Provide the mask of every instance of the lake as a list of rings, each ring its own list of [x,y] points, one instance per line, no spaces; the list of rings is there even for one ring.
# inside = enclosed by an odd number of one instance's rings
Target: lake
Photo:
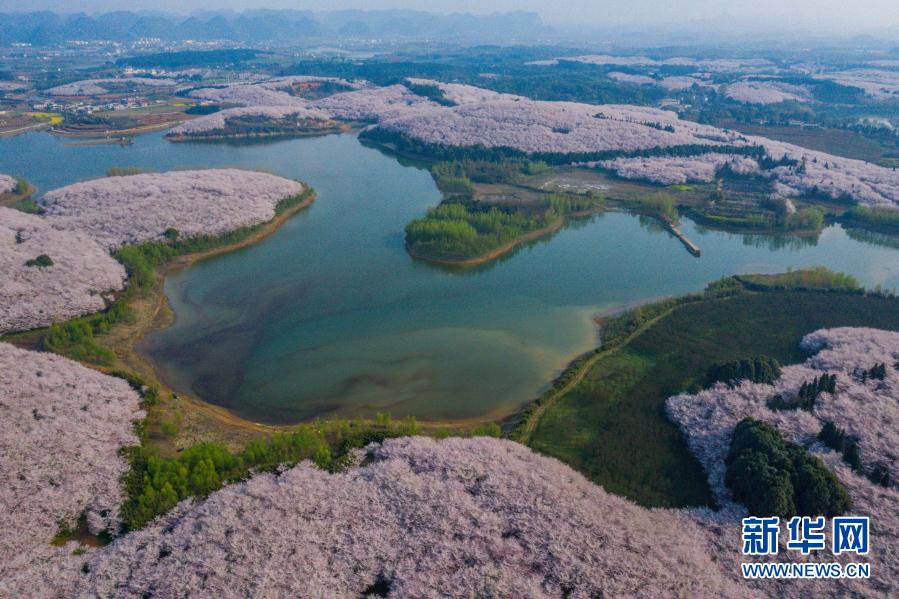
[[[491,264],[464,270],[434,266],[409,258],[403,246],[403,227],[441,199],[429,173],[362,145],[350,134],[249,144],[171,144],[158,133],[135,138],[133,145],[70,146],[44,132],[0,139],[0,172],[25,177],[43,191],[104,174],[108,167],[183,168],[233,167],[264,170],[310,183],[319,192],[316,202],[268,238],[251,247],[202,262],[167,278],[165,289],[176,316],[173,326],[148,335],[138,349],[153,360],[167,384],[258,422],[287,423],[316,417],[370,415],[380,410],[427,420],[470,419],[509,412],[536,396],[571,359],[597,344],[597,330],[592,318],[597,312],[639,301],[700,290],[711,280],[739,272],[773,272],[819,264],[855,275],[866,286],[899,287],[899,250],[853,239],[839,226],[828,227],[816,240],[778,239],[709,231],[685,219],[681,230],[702,248],[702,257],[691,256],[677,239],[651,222],[629,214],[609,213],[576,222],[548,238],[530,244]]]

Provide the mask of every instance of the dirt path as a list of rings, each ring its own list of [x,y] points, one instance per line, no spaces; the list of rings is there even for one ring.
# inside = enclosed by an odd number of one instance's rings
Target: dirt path
[[[568,383],[556,390],[542,401],[529,415],[517,432],[517,440],[525,445],[529,444],[532,436],[539,422],[548,409],[557,403],[561,398],[572,390],[585,378],[587,374],[599,360],[619,350],[656,323],[671,314],[678,306],[675,306],[642,324],[630,334],[620,343],[609,349],[598,352],[585,361]]]

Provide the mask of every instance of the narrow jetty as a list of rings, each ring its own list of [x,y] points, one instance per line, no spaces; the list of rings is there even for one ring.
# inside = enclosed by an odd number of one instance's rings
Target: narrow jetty
[[[687,237],[682,232],[677,225],[669,223],[669,228],[674,235],[680,240],[690,253],[697,257],[700,256],[701,251],[699,247]]]

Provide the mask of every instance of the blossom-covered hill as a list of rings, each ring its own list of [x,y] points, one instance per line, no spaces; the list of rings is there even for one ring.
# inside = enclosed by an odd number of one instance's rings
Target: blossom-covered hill
[[[56,547],[50,544],[63,522],[72,527],[84,515],[90,531],[117,530],[119,505],[122,499],[120,479],[128,466],[119,453],[121,447],[138,443],[131,422],[142,418],[138,396],[124,380],[105,375],[53,354],[25,351],[6,343],[0,343],[0,595],[7,597],[44,597],[69,594],[74,581],[65,578],[77,575],[82,559],[72,555],[77,546]]]
[[[150,591],[162,597],[184,595],[358,597],[381,578],[389,582],[392,597],[494,596],[499,597],[678,596],[743,596],[738,588],[720,575],[705,545],[702,531],[684,513],[647,510],[606,492],[556,460],[542,457],[515,443],[485,438],[436,440],[406,437],[372,447],[368,465],[331,475],[304,464],[279,475],[265,474],[222,490],[194,508],[186,505],[148,528],[132,534],[91,558],[83,589],[90,596],[139,596]]]
[[[569,102],[536,101],[521,97],[504,95],[497,98],[488,97],[479,102],[464,102],[452,107],[441,107],[426,111],[417,111],[380,122],[378,127],[383,130],[397,132],[424,143],[458,147],[482,146],[511,148],[527,153],[547,153],[570,154],[609,151],[632,151],[686,145],[747,144],[739,133],[681,120],[671,112],[645,107],[625,105],[594,105]]]
[[[191,136],[216,135],[224,132],[229,122],[236,119],[249,117],[261,119],[302,121],[307,120],[330,121],[329,115],[319,110],[298,106],[284,105],[282,106],[258,106],[238,107],[226,109],[185,122],[171,129],[168,135],[175,136]]]
[[[382,119],[406,114],[412,109],[434,107],[439,105],[413,93],[404,85],[393,85],[385,87],[373,87],[354,84],[355,90],[336,94],[315,100],[308,100],[288,94],[283,88],[282,78],[255,84],[244,84],[221,88],[205,88],[190,92],[193,97],[225,103],[242,105],[182,123],[171,131],[171,135],[207,135],[216,134],[224,130],[227,119],[242,116],[255,116],[273,119],[281,119],[295,114],[298,118],[309,119],[377,122]],[[304,79],[299,76],[288,79]]]
[[[739,543],[739,527],[720,526],[723,520],[737,523],[743,508],[733,503],[725,483],[725,460],[734,426],[746,416],[771,424],[788,440],[806,447],[821,458],[847,488],[854,504],[853,513],[870,516],[874,529],[871,552],[865,559],[871,563],[871,580],[854,583],[845,580],[809,582],[791,590],[790,596],[819,596],[823,593],[860,596],[890,596],[899,577],[899,558],[893,549],[899,545],[899,492],[896,448],[899,441],[899,353],[899,333],[863,328],[838,328],[817,331],[804,337],[800,346],[811,354],[804,364],[785,366],[780,377],[772,386],[744,381],[732,389],[722,383],[693,395],[683,394],[670,398],[666,407],[670,416],[685,433],[691,450],[697,456],[707,473],[711,487],[723,509],[705,522],[718,533],[711,538],[720,545],[720,554],[736,568],[739,555],[730,549]],[[877,465],[887,468],[891,475],[890,487],[884,487],[872,482],[861,473],[852,471],[839,454],[829,449],[818,440],[818,435],[827,420],[858,440],[863,473],[868,473]],[[835,393],[821,392],[812,410],[772,410],[766,403],[774,394],[794,397],[802,385],[825,373],[837,375]],[[861,372],[879,364],[887,364],[884,380],[862,376]],[[817,560],[835,558],[828,553]],[[705,518],[700,511],[699,522]]]
[[[739,165],[740,173],[754,172],[778,182],[778,196],[793,197],[808,194],[820,194],[835,199],[849,198],[863,204],[899,207],[899,172],[863,161],[840,157],[761,137],[744,136],[732,131],[682,120],[670,112],[644,107],[621,105],[593,105],[564,102],[545,102],[505,95],[498,99],[486,93],[480,102],[463,102],[456,106],[413,111],[409,114],[380,122],[377,128],[399,133],[417,141],[440,146],[469,147],[478,146],[511,148],[528,153],[584,153],[608,151],[632,152],[676,146],[698,146],[761,147],[773,160],[788,159],[796,163],[767,170],[749,168],[749,163]],[[706,158],[701,152],[691,156],[679,152],[675,160],[668,156],[621,158],[614,164],[619,175],[661,182],[695,180],[698,163],[723,162],[716,157]],[[437,83],[450,99],[461,96],[459,86]]]
[[[894,458],[899,378],[892,363],[899,358],[899,333],[845,328],[810,333],[801,343],[813,355],[802,365],[786,367],[775,385],[718,386],[698,394],[671,397],[668,408],[707,471],[721,504],[721,511],[646,509],[604,491],[568,467],[514,442],[488,438],[453,439],[403,438],[370,445],[354,466],[333,475],[305,463],[274,473],[264,473],[225,488],[196,503],[186,501],[143,530],[128,533],[105,548],[55,548],[47,543],[60,519],[68,521],[86,511],[93,529],[115,525],[123,464],[115,449],[134,441],[129,422],[140,415],[136,394],[124,383],[55,356],[28,352],[0,343],[0,423],[0,475],[4,484],[0,551],[3,592],[41,596],[286,596],[349,597],[375,591],[397,597],[487,596],[556,597],[626,596],[757,597],[890,596],[899,570],[893,549],[899,539],[899,494],[849,470],[837,455],[815,442],[815,433],[825,417],[861,438],[863,464]],[[746,510],[730,501],[720,475],[733,424],[746,415],[772,422],[788,439],[811,447],[841,479],[854,501],[854,513],[869,515],[875,523],[869,580],[745,581],[740,574],[740,519]],[[838,372],[837,396],[822,395],[813,413],[769,411],[764,400],[774,391],[790,392],[806,377]],[[783,533],[780,560],[848,561],[859,558],[825,553],[804,557],[785,550]],[[860,380],[853,375],[876,362],[891,364],[883,380]]]
[[[259,224],[273,219],[277,205],[281,200],[304,193],[304,186],[298,182],[264,173],[232,169],[192,170],[102,178],[74,184],[48,192],[40,200],[47,221],[57,229],[86,232],[104,246],[111,249],[148,240],[160,240],[168,228],[176,229],[181,236],[217,235],[243,227]]]
[[[866,205],[899,206],[899,172],[869,163],[840,157],[765,138],[746,136],[734,131],[680,119],[672,112],[634,105],[594,105],[571,102],[536,101],[520,96],[499,93],[467,85],[412,78],[406,81],[415,86],[437,86],[451,105],[441,105],[399,84],[386,87],[369,86],[311,101],[290,95],[271,81],[220,88],[195,90],[193,96],[255,107],[289,106],[340,120],[373,122],[375,131],[398,134],[422,144],[458,148],[507,148],[530,154],[572,155],[572,162],[584,154],[610,152],[633,154],[619,158],[616,167],[620,175],[660,182],[695,180],[698,167],[703,181],[709,177],[705,153],[747,153],[756,147],[777,161],[785,157],[795,164],[751,171],[777,182],[777,195],[787,197],[818,194],[837,200],[847,198]],[[806,89],[774,81],[748,81],[731,84],[729,91],[745,101],[766,102],[808,98]],[[213,114],[184,127],[208,127],[222,120]],[[702,80],[685,78],[670,82],[674,86],[688,86]],[[666,152],[673,152],[678,160],[672,161]],[[635,154],[650,152],[650,158]]]
[[[805,364],[786,366],[773,386],[745,381],[734,389],[720,383],[695,395],[684,394],[668,399],[668,412],[687,433],[694,451],[706,467],[714,490],[721,500],[729,497],[723,483],[723,455],[727,450],[726,438],[737,421],[747,416],[770,422],[790,439],[803,444],[813,443],[824,422],[829,420],[859,440],[862,463],[867,469],[880,462],[892,468],[892,481],[899,481],[899,465],[892,454],[899,445],[899,372],[894,366],[899,360],[899,333],[860,328],[839,328],[818,331],[804,337],[801,346],[811,354]],[[837,374],[836,394],[823,392],[816,401],[814,410],[771,410],[766,405],[766,400],[775,394],[793,398],[802,384],[824,373]],[[881,363],[887,364],[885,379],[863,378],[857,373]]]
[[[334,95],[313,102],[312,106],[329,114],[334,118],[352,121],[360,121],[377,122],[385,119],[416,112],[420,110],[433,110],[438,109],[439,105],[421,96],[412,93],[406,86],[397,84],[385,87],[364,89]]]
[[[0,327],[0,333],[32,329],[105,308],[105,297],[124,286],[125,270],[105,249],[84,232],[59,230],[54,228],[43,218],[0,206]],[[47,264],[37,260],[39,256],[47,256],[53,264]]]
[[[812,98],[810,93],[805,87],[774,81],[741,81],[726,86],[726,96],[741,102],[751,104],[774,104],[788,101],[809,102]]]
[[[104,78],[83,80],[62,85],[47,89],[44,93],[51,96],[86,96],[104,94],[109,92],[104,85],[126,86],[130,88],[149,87],[171,87],[177,85],[177,81],[172,79],[137,77],[125,77],[123,78]]]
[[[712,182],[717,172],[726,165],[733,172],[740,174],[756,173],[759,169],[758,162],[753,158],[716,153],[708,153],[695,156],[679,157],[629,158],[618,158],[611,160],[587,163],[591,166],[599,166],[614,171],[621,177],[629,179],[641,179],[667,185],[691,182]]]

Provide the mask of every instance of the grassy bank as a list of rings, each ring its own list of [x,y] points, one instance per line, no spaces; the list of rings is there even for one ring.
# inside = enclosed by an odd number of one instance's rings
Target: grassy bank
[[[848,225],[876,232],[899,236],[899,209],[892,209],[885,207],[873,207],[857,206],[852,208],[843,214],[840,221]]]
[[[418,434],[420,430],[415,418],[408,417],[396,422],[387,414],[379,414],[372,420],[347,420],[337,419],[300,424],[287,431],[259,437],[249,441],[244,447],[235,452],[221,442],[208,442],[192,445],[175,456],[165,457],[156,454],[146,443],[125,450],[131,467],[124,479],[125,501],[122,507],[122,520],[127,530],[139,529],[186,498],[201,498],[227,484],[248,478],[253,473],[271,471],[308,459],[323,470],[336,471],[351,463],[353,450],[392,437]],[[495,424],[469,430],[464,434],[499,436],[499,428]],[[133,381],[138,386],[142,381]]]
[[[713,214],[700,208],[686,208],[685,212],[694,221],[710,228],[739,232],[770,233],[816,234],[820,232],[825,223],[825,213],[821,208],[813,206],[803,208],[791,215],[775,217],[765,213],[732,216]]]
[[[512,434],[535,449],[565,461],[608,490],[649,506],[711,505],[712,500],[702,468],[689,451],[680,432],[664,415],[664,400],[678,392],[698,388],[711,364],[765,354],[786,365],[804,360],[798,344],[802,336],[821,327],[864,326],[899,330],[899,299],[848,289],[844,277],[825,278],[819,270],[817,276],[790,273],[789,277],[764,281],[754,291],[735,277],[714,284],[706,293],[649,305],[606,322],[601,349],[580,359],[546,395],[526,409]],[[830,292],[810,290],[815,279]]]

